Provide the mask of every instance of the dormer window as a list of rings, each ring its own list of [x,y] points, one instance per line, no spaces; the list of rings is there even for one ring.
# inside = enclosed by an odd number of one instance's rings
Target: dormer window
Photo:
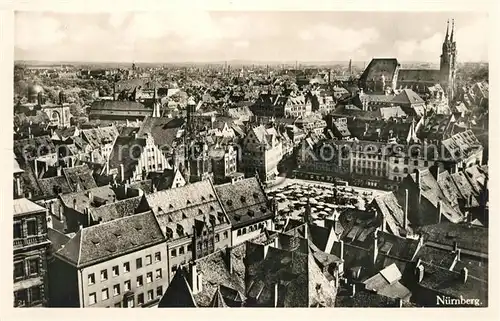
[[[247,214],[249,215],[247,216],[254,217],[255,214],[253,210],[248,210]]]
[[[173,238],[173,231],[169,228],[167,226],[166,231],[166,237],[169,239]]]
[[[202,215],[203,213],[204,212],[200,209],[198,209],[198,214]]]
[[[186,203],[188,204],[186,205],[190,205],[191,203],[192,202],[188,199]]]
[[[201,200],[203,201],[207,201],[206,200],[204,196],[201,196]]]
[[[235,220],[238,221],[242,218],[241,217],[239,214],[235,214],[234,217]]]
[[[182,225],[178,224],[177,225],[177,233],[180,237],[184,236],[184,230]]]
[[[232,200],[229,200],[226,202],[228,206],[232,206],[233,202],[232,204]]]

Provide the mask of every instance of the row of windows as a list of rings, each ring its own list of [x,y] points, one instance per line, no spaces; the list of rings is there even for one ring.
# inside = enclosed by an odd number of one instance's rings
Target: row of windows
[[[105,301],[105,300],[109,299],[110,295],[109,288],[106,287],[101,290],[101,301]],[[121,284],[116,284],[112,286],[112,293],[113,297],[121,294]],[[143,287],[144,281],[143,276],[141,275],[136,277],[136,284],[137,288]],[[126,292],[131,290],[131,280],[125,280],[123,286],[123,291]],[[89,304],[91,305],[96,303],[96,292],[94,292],[89,294]],[[148,272],[146,275],[146,283],[153,283],[153,272]],[[162,269],[157,269],[155,272],[155,279],[162,279]]]
[[[124,303],[124,307],[133,308],[135,303],[133,295],[131,297],[127,299]],[[145,303],[144,298],[144,293],[139,293],[137,296],[137,305],[139,306]],[[154,290],[149,290],[147,293],[147,301],[149,302],[154,300],[155,299],[155,295]],[[91,293],[89,297],[89,305],[92,305],[96,303],[97,296],[96,293]],[[159,285],[156,289],[156,298],[158,298],[162,296],[163,292],[163,287]],[[118,302],[114,304],[114,307],[122,307],[122,302]],[[110,306],[106,307],[109,308]]]
[[[413,163],[414,166],[419,166],[419,160],[414,160]],[[409,159],[407,158],[404,159],[404,164],[407,165],[409,164]],[[428,161],[424,161],[424,167],[428,167],[429,165]],[[395,158],[397,159],[394,159],[394,164],[399,164],[399,159]]]
[[[105,269],[100,271],[100,281],[104,281],[108,280],[108,271],[109,270]],[[112,276],[115,277],[120,275],[120,270],[118,265],[112,267]],[[95,284],[96,278],[95,280],[95,275],[96,274],[92,273],[88,275],[88,284],[90,285]],[[130,262],[123,262],[123,273],[127,273],[130,272]],[[136,269],[142,268],[143,266],[142,258],[136,258]],[[155,262],[161,262],[161,253],[156,251],[154,258]],[[146,255],[146,265],[152,265],[152,255]]]
[[[39,286],[35,286],[28,289],[22,289],[14,292],[14,307],[17,307],[28,306],[32,304],[36,303],[42,300],[40,287]]]
[[[266,223],[262,222],[261,223],[255,224],[248,227],[248,233],[264,228],[266,225]],[[238,229],[237,232],[237,236],[239,236],[247,234],[247,229],[245,226],[244,228]]]
[[[14,280],[18,280],[23,279],[27,276],[28,277],[33,277],[39,274],[39,265],[40,261],[39,258],[32,258],[34,259],[30,259],[23,261],[15,262],[14,265]]]
[[[38,235],[37,221],[34,217],[33,219],[26,220],[26,231],[27,235],[24,235],[23,227],[23,223],[18,221],[19,222],[14,222],[13,229],[13,233],[14,239],[17,239],[22,238],[26,236],[34,236]]]

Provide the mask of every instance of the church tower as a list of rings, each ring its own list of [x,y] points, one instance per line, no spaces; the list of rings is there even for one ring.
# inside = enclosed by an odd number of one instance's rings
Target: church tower
[[[453,19],[452,21],[451,37],[449,34],[449,22],[448,20],[445,39],[443,43],[441,56],[440,63],[440,67],[441,81],[444,86],[442,88],[446,90],[449,100],[453,99],[455,86],[456,72],[457,65],[456,62],[457,51],[456,50],[456,43],[454,39],[454,32],[455,28]]]

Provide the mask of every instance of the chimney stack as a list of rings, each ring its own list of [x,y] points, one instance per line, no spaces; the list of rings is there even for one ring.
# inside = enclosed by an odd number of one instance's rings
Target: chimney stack
[[[462,280],[464,284],[467,282],[468,274],[468,269],[465,267],[463,267],[461,271]]]
[[[343,260],[344,260],[344,241],[342,240],[339,241],[340,245],[340,259]]]
[[[351,297],[354,297],[356,293],[356,287],[355,283],[352,283],[351,286]]]
[[[405,192],[404,207],[404,228],[406,232],[408,229],[408,189],[405,189],[404,194]]]
[[[274,291],[273,295],[274,303],[274,307],[278,307],[279,290],[279,282],[278,282],[274,284]]]
[[[461,259],[461,251],[459,248],[456,253],[457,262],[458,261],[462,260]]]
[[[121,181],[124,181],[125,180],[124,173],[124,165],[122,164],[120,164],[120,177]]]
[[[191,289],[193,294],[197,294],[199,292],[198,285],[198,274],[197,269],[196,262],[192,262],[190,265],[190,283]]]
[[[378,236],[379,228],[376,228],[374,232],[373,253],[373,264],[375,264],[377,259],[378,253]]]
[[[455,241],[453,243],[453,250],[455,253],[458,252],[458,243],[459,242]]]
[[[78,210],[77,206],[77,202],[76,198],[74,199],[73,200],[73,208],[76,212]]]
[[[62,168],[63,167],[59,166],[57,168],[57,176],[61,176],[62,174]]]
[[[416,272],[417,278],[417,282],[419,283],[423,280],[424,274],[424,266],[422,265],[417,265]]]
[[[438,201],[437,207],[438,223],[441,223],[442,217],[442,201]]]

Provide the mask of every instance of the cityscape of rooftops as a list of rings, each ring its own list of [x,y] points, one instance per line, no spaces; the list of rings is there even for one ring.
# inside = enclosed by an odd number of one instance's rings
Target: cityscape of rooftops
[[[480,12],[340,12],[190,11],[166,12],[78,13],[16,11],[15,16],[14,74],[13,273],[13,307],[145,308],[362,307],[488,307],[489,151],[489,106],[488,15]]]

